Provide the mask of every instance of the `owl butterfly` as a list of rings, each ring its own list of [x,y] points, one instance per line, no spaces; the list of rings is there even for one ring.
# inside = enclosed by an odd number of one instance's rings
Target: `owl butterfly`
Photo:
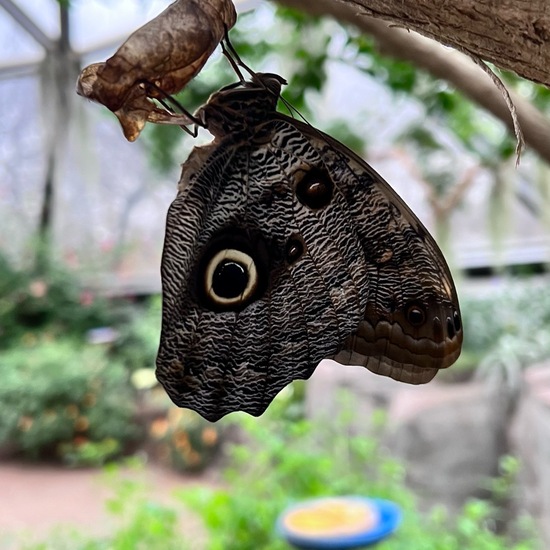
[[[236,13],[232,0],[176,0],[159,15],[133,33],[121,46],[114,55],[104,62],[95,63],[84,68],[79,76],[77,87],[78,94],[106,106],[117,116],[127,139],[132,142],[138,137],[146,122],[187,125],[193,122],[192,118],[159,108],[151,99],[163,100],[180,91],[201,69],[228,30],[236,23]]]
[[[439,369],[449,367],[459,356],[463,336],[457,296],[448,266],[433,238],[403,201],[371,167],[342,144],[313,127],[275,111],[284,79],[275,74],[252,74],[252,78],[227,87],[214,94],[194,115],[215,138],[208,146],[196,147],[184,164],[177,197],[169,208],[162,264],[163,304],[162,334],[157,361],[157,377],[176,405],[193,409],[212,422],[235,410],[260,416],[279,391],[295,379],[307,379],[322,359],[330,357],[343,364],[363,365],[373,372],[415,385],[430,381]]]

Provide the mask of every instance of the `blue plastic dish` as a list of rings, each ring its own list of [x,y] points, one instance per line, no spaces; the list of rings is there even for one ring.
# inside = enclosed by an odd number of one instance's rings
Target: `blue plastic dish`
[[[401,521],[401,511],[395,503],[387,500],[354,496],[344,496],[340,497],[327,497],[303,501],[288,508],[279,516],[277,523],[277,529],[280,535],[290,544],[297,548],[311,550],[345,550],[372,545],[391,535],[397,528]],[[344,535],[332,534],[314,535],[301,533],[288,528],[285,524],[285,517],[302,509],[306,510],[315,504],[328,500],[354,504],[361,504],[370,508],[377,515],[375,524],[364,530]]]

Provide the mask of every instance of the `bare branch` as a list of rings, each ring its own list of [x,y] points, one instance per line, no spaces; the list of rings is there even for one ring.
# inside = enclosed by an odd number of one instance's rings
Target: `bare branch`
[[[398,28],[380,20],[357,13],[357,2],[328,0],[284,0],[284,4],[307,10],[311,13],[331,15],[343,21],[354,25],[375,38],[382,54],[396,58],[410,61],[439,78],[445,79],[476,103],[486,109],[506,124],[509,129],[514,131],[513,119],[505,99],[490,77],[477,67],[473,61],[463,54],[413,32]],[[517,117],[525,138],[525,142],[550,164],[550,122],[541,112],[522,97],[510,90],[510,97],[517,110]],[[406,0],[399,0],[399,4],[407,4]],[[550,43],[547,49],[550,55]],[[480,53],[472,49],[476,55]]]
[[[363,19],[373,17],[413,30],[442,44],[467,51],[504,69],[510,70],[529,80],[550,86],[550,10],[547,0],[364,0],[279,0],[283,4],[292,5],[308,12],[330,14],[339,19],[344,19],[360,26]]]

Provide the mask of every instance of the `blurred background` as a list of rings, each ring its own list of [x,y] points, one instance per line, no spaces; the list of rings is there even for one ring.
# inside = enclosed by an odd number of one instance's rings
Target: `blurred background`
[[[323,362],[310,381],[295,383],[282,392],[260,420],[236,413],[213,425],[191,412],[174,408],[154,380],[154,363],[160,330],[160,265],[166,210],[175,196],[181,166],[192,147],[212,139],[203,131],[195,140],[176,127],[147,126],[138,142],[127,143],[115,117],[106,109],[75,95],[75,83],[81,67],[110,57],[131,32],[162,11],[170,2],[142,0],[59,0],[0,0],[0,488],[0,548],[183,548],[264,549],[289,548],[273,529],[278,514],[290,503],[310,496],[357,493],[394,500],[404,509],[404,524],[379,548],[474,549],[528,549],[550,547],[550,197],[548,162],[528,146],[516,167],[515,140],[502,123],[448,84],[408,61],[380,55],[380,44],[352,27],[261,0],[235,2],[240,17],[230,36],[242,59],[255,70],[280,73],[289,81],[283,96],[313,124],[357,151],[393,186],[436,237],[455,275],[464,319],[465,346],[458,363],[426,387],[409,388],[358,369]],[[191,112],[235,76],[218,49],[197,78],[177,98]],[[506,85],[546,117],[550,108],[548,89],[497,70]]]

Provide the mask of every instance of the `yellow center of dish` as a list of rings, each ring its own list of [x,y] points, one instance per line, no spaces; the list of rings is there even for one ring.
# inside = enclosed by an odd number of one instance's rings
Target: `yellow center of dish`
[[[370,530],[378,522],[378,516],[374,509],[365,503],[335,499],[325,499],[289,512],[283,519],[283,523],[288,530],[298,535],[309,536],[350,536]]]

